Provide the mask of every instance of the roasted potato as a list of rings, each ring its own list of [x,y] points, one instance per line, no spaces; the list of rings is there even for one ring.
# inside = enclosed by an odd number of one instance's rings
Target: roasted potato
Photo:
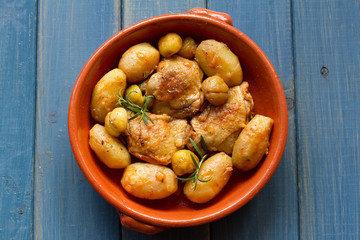
[[[163,166],[147,163],[134,163],[126,167],[121,180],[121,184],[126,191],[130,194],[136,197],[144,199],[161,199],[169,196],[177,191],[178,185],[178,181],[176,176],[170,168]]]
[[[100,123],[104,123],[105,118],[108,112],[112,111],[115,107],[118,100],[117,96],[120,94],[123,95],[127,84],[126,80],[126,76],[122,70],[117,68],[110,71],[103,76],[94,87],[92,94],[90,109],[92,118],[96,121]]]
[[[216,106],[220,106],[226,103],[229,97],[229,88],[222,78],[218,76],[211,76],[213,77],[209,77],[202,82],[202,91],[203,91],[206,98],[212,105]]]
[[[198,158],[192,151],[183,149],[184,150],[178,150],[172,157],[172,163],[171,161],[173,171],[174,171],[177,176],[181,176],[188,173],[192,173],[196,170],[196,166],[195,166],[191,157],[191,155],[192,155],[196,162],[199,163],[199,159]]]
[[[245,127],[240,134],[238,138],[235,143],[232,154],[233,163],[235,167],[241,170],[246,171],[252,169],[257,166],[264,154],[267,154],[269,143],[269,139],[273,123],[273,121],[271,118],[260,115],[256,115]]]
[[[122,56],[119,62],[118,67],[123,70],[127,77],[127,81],[130,83],[135,83],[143,80],[147,78],[154,70],[159,62],[160,58],[159,51],[148,43],[144,42],[133,46],[128,49]]]
[[[196,203],[204,203],[209,201],[215,197],[223,188],[227,183],[231,175],[233,170],[232,165],[232,160],[229,156],[222,152],[214,155],[205,161],[202,165],[199,171],[198,177],[202,180],[211,180],[206,182],[197,181],[197,185],[195,190],[195,183],[192,181],[187,181],[184,187],[184,193],[189,200]]]
[[[207,76],[212,76],[216,75],[221,77],[230,88],[236,85],[240,85],[243,79],[243,74],[241,66],[238,57],[230,50],[226,44],[212,39],[202,41],[196,49],[195,58],[201,68]]]
[[[116,138],[112,136],[106,131],[105,127],[99,124],[95,124],[89,132],[90,138],[89,143],[91,148],[102,162],[110,168],[118,169],[127,167],[131,162],[131,158],[129,153],[125,146]]]
[[[182,42],[182,46],[180,50],[177,54],[182,57],[190,59],[192,59],[194,58],[197,46],[197,45],[194,39],[190,37],[186,37]]]
[[[182,46],[182,40],[180,36],[178,34],[174,33],[169,33],[162,37],[161,37],[158,43],[158,45],[159,51],[162,56],[167,58],[173,55],[179,51],[181,51],[180,50]]]
[[[120,107],[119,107],[108,113],[105,118],[105,128],[109,134],[116,137],[120,135],[121,133],[126,131],[127,127],[128,119],[127,112],[124,108]]]

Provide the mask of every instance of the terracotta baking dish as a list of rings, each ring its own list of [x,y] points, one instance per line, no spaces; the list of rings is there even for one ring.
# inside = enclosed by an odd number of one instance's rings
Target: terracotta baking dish
[[[150,234],[155,233],[170,227],[184,227],[198,225],[214,221],[224,217],[242,207],[248,202],[262,189],[272,176],[279,163],[285,147],[288,126],[287,109],[284,93],[278,76],[271,63],[262,51],[254,42],[241,32],[232,26],[232,21],[229,15],[200,8],[195,8],[184,14],[171,14],[151,18],[133,25],[119,32],[103,44],[90,58],[82,70],[74,86],[70,100],[68,118],[68,128],[71,145],[77,162],[87,179],[98,192],[103,197],[119,211],[122,224],[131,229]],[[169,32],[176,32],[183,36],[192,36],[199,42],[204,39],[214,39],[226,43],[239,58],[244,72],[244,79],[250,83],[250,91],[255,101],[255,112],[274,118],[274,124],[271,136],[269,152],[256,169],[246,173],[235,171],[228,184],[217,197],[206,204],[194,204],[187,200],[183,194],[181,184],[178,192],[165,199],[152,201],[137,199],[126,193],[119,183],[122,175],[122,170],[113,170],[108,168],[99,161],[89,147],[89,130],[94,123],[90,116],[89,108],[92,89],[100,78],[107,72],[116,67],[123,52],[132,45],[145,41],[149,42],[155,45],[159,37]]]

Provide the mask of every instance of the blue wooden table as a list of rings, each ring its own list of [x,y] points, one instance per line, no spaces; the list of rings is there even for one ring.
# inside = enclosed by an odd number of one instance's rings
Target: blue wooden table
[[[138,0],[84,1],[60,0],[16,1],[0,0],[0,227],[0,239],[195,239],[200,240],[215,239],[360,239],[360,32],[360,0],[259,0],[255,1],[237,0],[189,0],[183,1],[161,0]],[[281,163],[267,186],[247,205],[224,219],[206,225],[181,229],[171,229],[154,236],[147,236],[121,227],[117,213],[88,183],[74,160],[67,133],[67,110],[72,87],[82,67],[93,52],[106,40],[121,29],[146,18],[169,13],[185,12],[194,7],[203,7],[228,13],[232,16],[234,25],[257,43],[268,56],[278,73],[285,91],[289,114],[289,129],[287,145]]]

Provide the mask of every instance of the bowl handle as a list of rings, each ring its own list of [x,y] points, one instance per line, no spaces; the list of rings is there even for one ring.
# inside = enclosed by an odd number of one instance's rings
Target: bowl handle
[[[230,15],[226,13],[214,11],[208,9],[197,7],[198,8],[193,8],[188,11],[188,13],[198,15],[209,17],[218,20],[222,21],[232,26],[233,24],[232,19]]]
[[[132,230],[146,234],[151,235],[159,233],[167,229],[166,227],[151,225],[141,222],[129,216],[118,211],[120,218],[121,225],[131,230]]]

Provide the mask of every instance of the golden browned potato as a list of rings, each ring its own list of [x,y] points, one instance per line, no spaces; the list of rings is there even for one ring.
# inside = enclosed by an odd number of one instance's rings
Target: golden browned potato
[[[147,163],[133,163],[126,168],[124,172],[121,180],[121,184],[126,191],[130,194],[138,198],[154,200],[155,199],[161,199],[169,196],[177,191],[178,185],[178,181],[176,176],[173,171],[169,168],[163,166]]]
[[[213,76],[208,78],[202,82],[202,90],[204,93],[206,98],[212,105],[216,106],[220,106],[226,103],[229,97],[229,88],[222,78],[218,76]]]
[[[241,170],[247,171],[255,167],[259,163],[262,158],[264,154],[267,154],[269,143],[269,137],[272,129],[273,121],[271,118],[260,115],[256,115],[246,126],[242,131],[239,136],[235,143],[233,150],[232,157],[234,166]]]
[[[122,70],[117,68],[112,70],[105,74],[95,86],[92,93],[91,104],[90,106],[92,118],[96,121],[103,124],[107,113],[113,110],[118,100],[117,95],[121,94],[122,96],[126,88],[126,76]]]
[[[216,75],[221,77],[230,88],[236,85],[240,85],[243,79],[243,74],[241,66],[238,57],[230,50],[226,44],[212,39],[208,40],[202,41],[196,50],[195,58],[198,63],[207,76],[211,76]]]
[[[127,129],[127,125],[128,121],[127,111],[123,108],[119,107],[108,113],[105,118],[105,128],[109,134],[116,137],[118,136]]]
[[[205,161],[202,165],[199,171],[198,177],[202,180],[206,180],[211,179],[210,181],[206,182],[197,181],[197,185],[195,190],[195,183],[192,181],[187,181],[184,187],[184,193],[189,200],[196,203],[204,203],[209,201],[215,197],[223,188],[227,183],[231,175],[233,170],[231,157],[222,152],[214,155]]]
[[[197,45],[195,41],[192,37],[185,37],[182,43],[182,47],[178,53],[177,54],[182,57],[190,59],[194,58],[197,46]]]
[[[158,43],[158,46],[160,54],[164,57],[169,57],[180,51],[180,50],[182,46],[182,40],[180,36],[178,34],[174,33],[169,33],[162,37],[161,37]]]
[[[124,71],[127,77],[127,81],[130,83],[135,83],[143,80],[147,78],[154,70],[159,62],[160,58],[159,51],[148,43],[144,42],[133,46],[128,49],[122,56],[119,62],[119,68]]]
[[[131,158],[129,153],[124,145],[116,138],[112,136],[106,131],[105,127],[99,124],[95,124],[89,132],[90,138],[89,143],[91,148],[102,162],[110,168],[118,169],[127,167],[131,162]]]
[[[198,158],[192,151],[188,150],[178,150],[172,157],[172,168],[175,173],[177,176],[181,176],[188,173],[193,173],[196,169],[196,168],[191,157],[191,155],[192,155],[197,163],[199,163],[199,159]]]
[[[139,106],[142,106],[145,98],[142,94],[141,90],[138,85],[135,84],[130,86],[126,89],[125,94],[126,96],[130,93],[129,97],[128,97],[131,101]],[[131,93],[129,92],[134,91]]]

